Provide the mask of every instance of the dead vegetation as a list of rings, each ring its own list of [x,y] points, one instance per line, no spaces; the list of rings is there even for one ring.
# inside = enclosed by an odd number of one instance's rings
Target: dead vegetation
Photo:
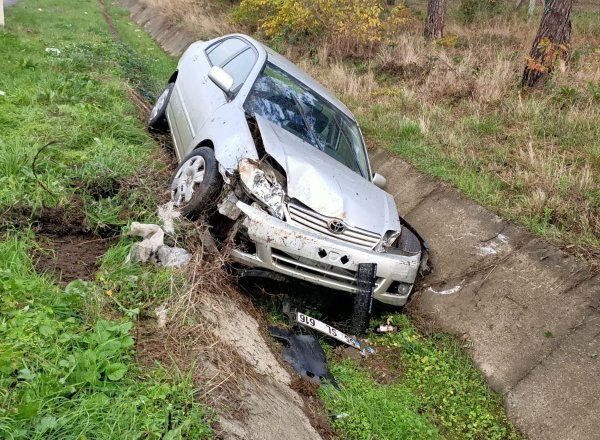
[[[426,45],[415,28],[398,37],[394,45],[382,48],[373,58],[358,62],[332,57],[326,46],[316,49],[318,56],[307,59],[303,52],[287,50],[301,65],[347,102],[360,120],[368,140],[399,153],[425,172],[446,178],[469,196],[491,208],[506,218],[519,221],[534,232],[561,244],[575,243],[579,253],[592,261],[598,257],[600,230],[600,161],[600,131],[596,122],[600,116],[600,34],[597,29],[592,32],[584,16],[575,21],[573,60],[570,67],[557,72],[542,91],[522,92],[518,83],[523,67],[523,57],[536,29],[525,27],[520,17],[500,16],[471,26],[453,24],[448,27],[448,37]]]
[[[236,411],[239,405],[234,404],[241,392],[240,383],[247,380],[257,380],[255,371],[240,354],[236,347],[223,341],[217,330],[219,326],[218,317],[227,319],[225,310],[232,304],[251,312],[253,308],[250,302],[236,290],[230,276],[224,269],[224,257],[219,254],[211,253],[205,250],[199,237],[201,229],[189,226],[192,230],[186,232],[189,238],[185,244],[195,255],[193,262],[187,268],[188,282],[181,286],[172,285],[172,296],[160,307],[165,315],[157,320],[153,319],[140,323],[137,341],[137,352],[141,362],[149,366],[157,362],[175,367],[182,371],[192,371],[195,384],[203,384],[199,397],[211,406]],[[255,311],[254,316],[260,318]]]
[[[153,10],[160,13],[169,18],[172,23],[180,25],[187,29],[191,34],[196,36],[201,39],[210,39],[222,35],[234,32],[235,26],[231,25],[227,13],[228,7],[226,2],[217,2],[209,0],[180,0],[172,1],[150,0],[143,0],[139,3],[145,4]]]
[[[267,324],[250,299],[238,290],[233,276],[225,269],[228,258],[226,249],[220,252],[209,251],[213,244],[203,243],[202,237],[206,237],[206,227],[200,223],[186,224],[182,225],[181,237],[185,236],[186,247],[194,253],[194,260],[186,269],[187,282],[182,285],[172,284],[172,295],[157,310],[157,319],[146,319],[140,322],[136,331],[136,351],[139,362],[150,367],[158,363],[178,371],[188,372],[199,390],[197,396],[205,404],[214,408],[221,417],[217,430],[223,438],[280,438],[283,432],[302,433],[316,439],[316,428],[320,431],[329,425],[313,407],[304,406],[303,401],[290,386],[294,374],[280,365],[278,357],[271,352],[265,331]]]

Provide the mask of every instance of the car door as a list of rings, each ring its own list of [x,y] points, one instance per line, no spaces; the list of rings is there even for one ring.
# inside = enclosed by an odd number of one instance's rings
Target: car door
[[[255,51],[243,38],[232,36],[217,41],[206,48],[195,53],[190,57],[186,59],[180,69],[177,81],[177,89],[183,115],[177,119],[186,121],[184,128],[178,126],[181,147],[183,155],[187,155],[195,146],[197,142],[205,140],[201,133],[203,127],[217,109],[228,102],[228,96],[207,77],[212,66],[220,66],[234,78],[233,94],[237,91],[247,76],[256,61]],[[243,67],[250,63],[250,68]]]

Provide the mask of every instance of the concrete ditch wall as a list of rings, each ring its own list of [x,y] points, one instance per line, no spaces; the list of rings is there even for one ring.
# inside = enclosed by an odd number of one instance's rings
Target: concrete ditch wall
[[[600,439],[600,286],[600,277],[583,263],[504,220],[464,197],[455,189],[421,174],[401,159],[383,150],[378,150],[371,153],[372,166],[388,178],[387,191],[394,195],[400,212],[430,242],[435,269],[411,305],[435,320],[439,327],[462,337],[472,356],[493,389],[503,394],[508,415],[528,438],[544,440]],[[120,0],[130,11],[133,19],[145,28],[168,53],[178,56],[195,38],[167,19],[148,9],[138,0]]]
[[[470,349],[474,361],[485,375],[491,387],[504,395],[506,410],[512,421],[532,440],[600,439],[600,276],[594,273],[583,263],[493,214],[472,201],[462,197],[458,191],[421,174],[401,159],[381,150],[372,154],[371,160],[374,167],[387,177],[389,184],[387,190],[394,195],[401,214],[430,242],[435,270],[426,280],[426,285],[414,299],[412,306],[429,316],[443,329],[461,336]]]

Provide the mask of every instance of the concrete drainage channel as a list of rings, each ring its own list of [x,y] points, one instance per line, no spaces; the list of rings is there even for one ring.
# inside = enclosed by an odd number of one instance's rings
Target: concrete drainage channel
[[[474,360],[493,389],[503,394],[508,415],[525,435],[533,439],[600,439],[598,416],[600,412],[600,381],[594,379],[600,376],[600,276],[582,262],[494,215],[475,203],[462,197],[458,191],[419,173],[404,161],[381,149],[371,153],[372,166],[388,178],[387,191],[394,195],[402,216],[415,225],[430,244],[435,268],[410,306],[433,319],[441,329],[459,335],[470,349]],[[283,385],[289,383],[289,375],[275,363],[271,365],[281,377],[266,394],[271,392],[272,410],[281,412],[284,400],[289,405],[279,424],[287,428],[286,432],[267,437],[263,430],[261,438],[319,438],[300,409],[301,402],[296,394]],[[178,55],[195,39],[168,19],[135,0],[122,0],[136,22],[142,25],[168,53]],[[299,424],[307,432],[292,434],[287,423],[291,413],[305,422]],[[254,321],[252,335],[262,338]],[[238,431],[243,438],[253,438],[246,432]]]
[[[411,223],[417,225],[431,245],[435,271],[426,280],[427,285],[414,299],[411,306],[432,317],[442,329],[459,335],[469,342],[474,360],[494,390],[503,394],[508,415],[530,439],[599,439],[598,424],[600,382],[590,379],[600,375],[600,364],[597,359],[600,348],[600,277],[582,262],[505,221],[473,202],[462,197],[457,191],[420,174],[402,160],[383,151],[377,151],[371,157],[373,165],[388,178],[388,191],[394,195],[402,215]]]

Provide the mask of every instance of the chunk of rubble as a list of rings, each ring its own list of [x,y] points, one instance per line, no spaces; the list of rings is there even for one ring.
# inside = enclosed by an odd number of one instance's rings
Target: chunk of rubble
[[[162,228],[155,224],[145,224],[134,222],[131,225],[129,234],[142,237],[144,240],[133,245],[126,259],[127,262],[133,262],[152,263],[167,267],[182,267],[189,263],[191,259],[191,255],[186,249],[164,245],[164,232]]]

